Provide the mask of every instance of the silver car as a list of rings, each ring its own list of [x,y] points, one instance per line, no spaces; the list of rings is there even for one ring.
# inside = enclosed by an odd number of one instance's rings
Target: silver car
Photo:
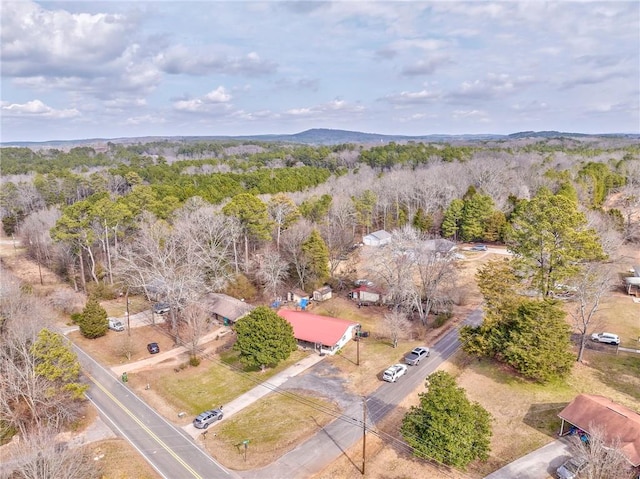
[[[194,419],[193,424],[196,428],[201,429],[207,429],[209,426],[211,424],[222,419],[223,417],[223,413],[221,409],[214,409],[203,412]]]
[[[556,477],[559,479],[577,479],[582,470],[586,467],[587,463],[586,459],[578,458],[570,458],[557,468],[556,473]]]

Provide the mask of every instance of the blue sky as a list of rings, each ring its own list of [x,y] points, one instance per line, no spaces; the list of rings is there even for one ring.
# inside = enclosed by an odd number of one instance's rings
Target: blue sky
[[[112,1],[42,2],[1,0],[1,141],[40,141],[56,139],[109,138],[154,135],[230,135],[295,133],[312,128],[333,128],[385,134],[423,135],[428,134],[507,133],[528,130],[555,130],[590,133],[640,133],[640,2],[447,1],[229,2]]]

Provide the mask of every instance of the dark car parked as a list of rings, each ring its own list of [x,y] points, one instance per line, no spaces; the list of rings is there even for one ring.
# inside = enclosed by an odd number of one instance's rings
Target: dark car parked
[[[147,348],[150,354],[155,354],[160,352],[160,349],[158,343],[154,342],[147,344]]]

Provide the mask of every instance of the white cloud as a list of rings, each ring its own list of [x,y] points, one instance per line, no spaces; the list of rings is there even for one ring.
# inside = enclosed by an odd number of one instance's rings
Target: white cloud
[[[166,123],[166,119],[157,115],[153,115],[149,114],[150,115],[145,115],[127,118],[124,123],[127,125],[162,124]]]
[[[26,117],[52,119],[63,119],[76,117],[80,115],[80,113],[76,108],[57,110],[47,105],[38,99],[35,99],[22,104],[17,103],[1,102],[1,109],[3,116],[16,117]]]
[[[201,97],[192,99],[178,100],[173,103],[174,109],[185,112],[198,113],[202,113],[221,112],[231,110],[229,103],[233,97],[222,85],[217,88]]]
[[[1,46],[3,69],[3,76],[17,77],[50,76],[87,76],[120,57],[127,48],[129,35],[136,26],[122,14],[72,14],[63,10],[47,10],[32,2],[15,1],[3,3]]]
[[[525,88],[534,83],[534,78],[526,75],[515,77],[508,74],[502,74],[488,73],[485,78],[471,81],[464,81],[459,88],[449,93],[449,98],[462,101],[478,99],[486,100],[520,92]]]
[[[394,105],[404,105],[402,106],[421,104],[432,102],[440,97],[441,93],[424,89],[422,90],[413,92],[409,91],[403,91],[399,93],[386,96],[380,99]]]
[[[217,52],[215,47],[211,46],[205,49],[191,48],[184,45],[175,45],[157,54],[154,60],[157,66],[163,71],[170,74],[206,75],[215,73],[222,74],[247,75],[262,75],[274,73],[278,66],[273,62],[262,60],[256,52],[250,52],[241,56],[235,56],[222,52]]]
[[[311,107],[294,108],[286,110],[284,114],[298,117],[302,116],[307,117],[326,118],[335,116],[337,114],[359,114],[365,111],[365,107],[361,105],[350,103],[340,99],[336,99],[329,102]]]

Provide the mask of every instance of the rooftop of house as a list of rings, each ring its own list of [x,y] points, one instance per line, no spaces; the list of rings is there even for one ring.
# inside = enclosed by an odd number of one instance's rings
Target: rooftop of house
[[[236,298],[220,293],[208,293],[202,300],[203,303],[208,311],[224,318],[235,321],[247,314],[254,308],[254,306]]]
[[[320,343],[327,346],[332,346],[338,343],[347,331],[349,327],[356,326],[358,323],[343,319],[319,315],[307,312],[298,311],[287,309],[279,309],[278,314],[289,322],[292,326],[294,330],[294,335],[296,339],[313,343]]]
[[[558,414],[559,417],[588,433],[596,428],[602,430],[606,437],[605,439],[611,443],[619,439],[621,451],[633,466],[640,466],[640,414],[603,396],[582,394],[577,397]]]

